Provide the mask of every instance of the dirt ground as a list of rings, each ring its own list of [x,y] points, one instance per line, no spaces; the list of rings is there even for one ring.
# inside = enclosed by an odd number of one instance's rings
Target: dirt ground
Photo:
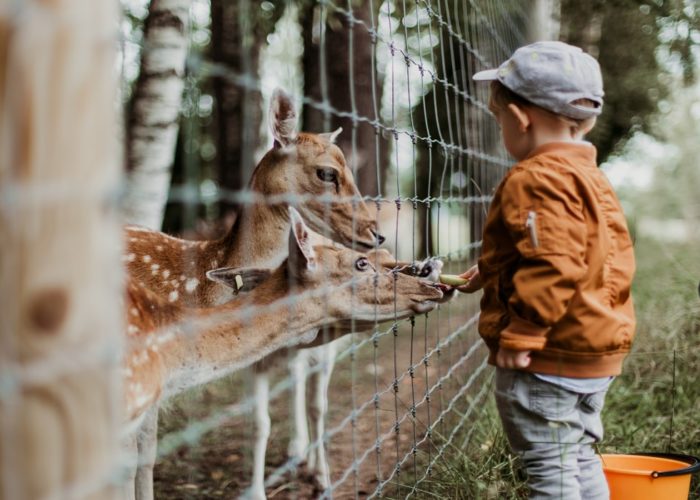
[[[337,484],[332,493],[335,499],[364,498],[374,493],[378,484],[395,471],[397,462],[406,458],[399,471],[382,489],[383,498],[403,498],[409,490],[405,487],[425,474],[427,465],[440,445],[441,437],[449,434],[450,426],[470,405],[466,397],[456,398],[453,408],[435,428],[432,437],[414,449],[414,443],[424,438],[427,427],[448,407],[450,401],[484,360],[484,349],[479,347],[469,359],[463,356],[477,340],[476,328],[463,326],[478,308],[474,299],[462,296],[428,315],[416,318],[414,327],[408,321],[402,322],[395,337],[391,332],[379,338],[375,348],[371,340],[357,350],[354,362],[349,356],[337,363],[329,389],[330,407],[326,430],[333,433],[329,440],[328,449],[332,481]],[[254,426],[252,416],[248,415],[232,418],[189,444],[183,444],[157,462],[155,473],[156,499],[237,498],[250,483]],[[196,424],[216,411],[242,399],[251,388],[251,373],[246,371],[188,393],[169,403],[161,413],[160,438],[170,438],[172,434]],[[286,452],[291,427],[291,394],[285,391],[271,403],[272,426],[266,464],[267,476],[287,461]],[[301,467],[267,490],[268,498],[280,499],[315,498],[321,493],[308,473]],[[271,388],[289,374],[283,362],[271,378]],[[448,372],[449,376],[425,401],[426,384],[431,387]],[[353,398],[356,411],[355,425],[337,426],[353,412]],[[422,363],[425,353],[435,349],[439,338],[442,348],[430,356],[427,367]],[[461,327],[462,331],[447,345],[444,339]],[[356,344],[368,338],[370,334],[355,334]],[[375,445],[378,437],[386,434],[377,454]],[[478,391],[482,377],[478,377],[474,390],[467,390],[467,395]],[[409,366],[419,364],[411,377]],[[380,325],[377,331],[384,332],[389,325]],[[358,462],[355,475],[352,471],[353,460]],[[410,410],[416,400],[415,419]],[[374,396],[377,388],[381,394],[375,403]],[[395,372],[400,381],[394,386]]]

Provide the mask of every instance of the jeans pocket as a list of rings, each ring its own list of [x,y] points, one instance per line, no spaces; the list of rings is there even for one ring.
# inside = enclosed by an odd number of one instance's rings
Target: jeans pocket
[[[594,414],[599,413],[603,410],[606,395],[606,391],[602,391],[594,393],[587,394],[583,397],[580,404],[583,412]]]
[[[556,385],[542,380],[533,375],[530,385],[529,399],[531,410],[541,416],[548,420],[557,419],[561,418],[571,413],[575,408],[578,396],[574,393]]]

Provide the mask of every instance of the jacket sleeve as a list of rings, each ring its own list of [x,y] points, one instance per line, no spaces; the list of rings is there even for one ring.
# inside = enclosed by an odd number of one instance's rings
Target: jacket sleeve
[[[577,184],[572,174],[535,167],[511,175],[504,187],[502,197],[502,214],[511,237],[521,256],[517,269],[512,279],[514,289],[509,299],[510,324],[500,334],[500,346],[511,350],[541,350],[546,345],[546,337],[551,327],[563,317],[582,277],[588,271],[585,259],[587,228],[582,201],[577,189]]]

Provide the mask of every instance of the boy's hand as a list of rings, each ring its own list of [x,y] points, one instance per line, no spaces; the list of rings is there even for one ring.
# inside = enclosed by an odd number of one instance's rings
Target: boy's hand
[[[459,276],[470,281],[463,286],[456,287],[457,290],[464,293],[473,293],[477,291],[482,288],[482,283],[478,267],[478,265],[474,265],[468,270],[464,273]]]
[[[530,351],[518,351],[501,348],[497,351],[496,362],[497,366],[501,368],[512,369],[520,369],[528,367],[531,360],[530,355]]]

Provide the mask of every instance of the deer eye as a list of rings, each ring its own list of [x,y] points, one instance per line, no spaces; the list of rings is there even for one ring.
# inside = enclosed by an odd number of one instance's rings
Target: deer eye
[[[331,182],[337,185],[338,181],[337,172],[334,168],[318,168],[316,171],[317,177],[321,180],[325,182]]]
[[[364,271],[368,269],[369,267],[369,262],[367,258],[363,257],[356,259],[355,266],[358,271]]]

